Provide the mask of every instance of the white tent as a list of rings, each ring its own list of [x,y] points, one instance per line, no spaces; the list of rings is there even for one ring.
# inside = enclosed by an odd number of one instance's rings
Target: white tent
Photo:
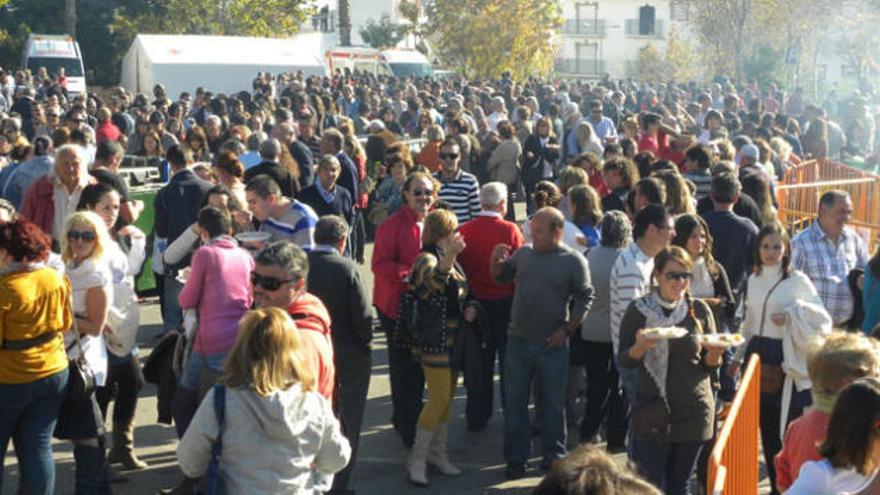
[[[275,73],[301,71],[306,75],[326,75],[326,68],[323,58],[325,40],[321,33],[307,33],[288,39],[190,35],[137,35],[122,62],[121,86],[132,91],[150,94],[154,85],[158,83],[164,84],[169,95],[175,99],[183,91],[192,92],[200,86],[214,92],[230,93],[252,89],[252,82],[258,71]]]

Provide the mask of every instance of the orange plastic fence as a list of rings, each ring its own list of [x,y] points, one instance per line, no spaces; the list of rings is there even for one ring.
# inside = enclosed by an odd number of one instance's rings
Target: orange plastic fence
[[[880,175],[871,173],[846,165],[828,160],[812,160],[790,168],[781,184],[777,185],[777,198],[779,202],[779,214],[780,220],[792,234],[810,225],[817,215],[820,196],[829,189],[841,189],[849,192],[853,200],[854,211],[851,224],[868,242],[871,253],[876,245],[880,234]]]
[[[719,433],[709,458],[707,488],[707,493],[714,495],[757,495],[759,486],[759,451],[760,383],[760,358],[754,353],[749,361],[740,384],[740,388],[733,401],[728,415]]]

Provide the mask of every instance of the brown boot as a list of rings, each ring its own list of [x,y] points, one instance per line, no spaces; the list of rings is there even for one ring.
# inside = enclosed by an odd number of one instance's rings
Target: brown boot
[[[112,447],[109,452],[107,458],[108,464],[120,464],[127,470],[138,470],[147,468],[147,464],[141,461],[137,458],[133,449],[133,441],[134,427],[132,421],[127,424],[123,423],[114,423],[112,434]]]

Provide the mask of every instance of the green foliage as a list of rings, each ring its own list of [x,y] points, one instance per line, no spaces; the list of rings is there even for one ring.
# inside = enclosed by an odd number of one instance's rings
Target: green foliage
[[[639,79],[646,81],[653,81],[658,82],[667,78],[668,74],[665,67],[664,58],[653,43],[649,43],[642,47],[639,51],[636,64]]]
[[[556,30],[562,25],[562,14],[558,1],[537,0],[435,0],[428,10],[429,23],[425,32],[441,60],[447,65],[468,77],[497,77],[509,70],[515,79],[521,80],[534,75],[545,75],[550,72],[557,47],[554,41]]]
[[[744,70],[750,79],[756,79],[763,86],[773,82],[777,82],[783,79],[785,75],[785,55],[784,51],[769,45],[761,45],[756,48],[744,62]]]
[[[394,47],[402,40],[405,34],[404,30],[399,26],[391,21],[387,14],[383,14],[378,22],[371,19],[367,22],[366,26],[360,29],[359,33],[364,42],[374,48],[381,49]]]

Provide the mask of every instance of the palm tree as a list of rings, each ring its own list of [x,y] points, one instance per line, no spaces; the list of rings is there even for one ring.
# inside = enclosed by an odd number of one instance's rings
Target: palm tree
[[[343,46],[351,46],[351,28],[350,7],[351,3],[350,0],[337,0],[338,20],[340,39],[340,44]]]
[[[76,0],[65,0],[65,28],[68,35],[75,38],[76,34]]]

